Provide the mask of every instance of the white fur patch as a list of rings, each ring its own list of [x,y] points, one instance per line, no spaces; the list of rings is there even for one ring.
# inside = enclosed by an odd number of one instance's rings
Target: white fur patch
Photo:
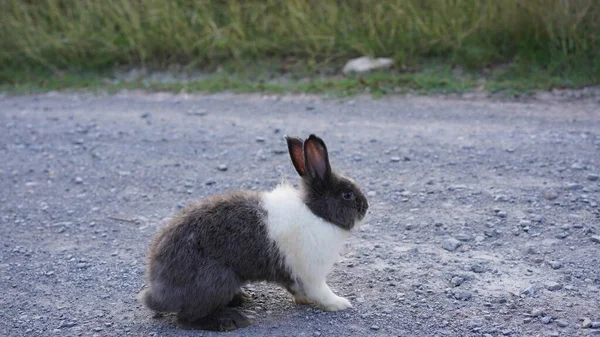
[[[281,184],[273,191],[264,193],[262,197],[264,206],[268,213],[267,226],[268,234],[283,254],[286,265],[292,274],[293,278],[301,280],[308,285],[315,285],[325,281],[327,275],[335,263],[344,244],[345,239],[349,237],[350,233],[314,215],[302,201],[299,191],[292,186],[285,184]]]

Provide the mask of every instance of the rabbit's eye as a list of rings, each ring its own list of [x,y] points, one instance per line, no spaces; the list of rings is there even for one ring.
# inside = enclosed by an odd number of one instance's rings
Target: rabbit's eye
[[[351,191],[346,191],[345,193],[344,191],[342,195],[343,199],[347,200],[351,200],[355,198],[355,196],[353,192]]]

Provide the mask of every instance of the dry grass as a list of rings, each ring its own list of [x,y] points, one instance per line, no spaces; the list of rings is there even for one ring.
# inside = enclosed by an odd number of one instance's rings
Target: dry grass
[[[93,69],[124,65],[142,65],[165,66],[169,64],[204,65],[227,61],[260,59],[267,57],[293,57],[311,61],[334,61],[365,54],[392,57],[402,64],[411,65],[429,58],[440,58],[452,63],[478,68],[498,63],[511,62],[559,67],[580,61],[591,62],[600,58],[600,0],[342,0],[332,1],[310,0],[77,0],[2,0],[0,4],[0,68],[24,68],[41,66],[48,69]],[[598,72],[599,64],[592,64],[593,69]]]

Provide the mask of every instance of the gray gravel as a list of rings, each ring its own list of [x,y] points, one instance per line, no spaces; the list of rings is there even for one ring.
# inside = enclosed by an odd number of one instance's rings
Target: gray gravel
[[[144,284],[144,257],[151,239],[163,222],[181,207],[204,196],[236,189],[271,189],[283,177],[295,181],[295,172],[289,161],[283,136],[317,133],[327,141],[333,166],[360,182],[373,204],[366,223],[351,239],[328,281],[336,292],[350,299],[355,308],[334,314],[292,304],[289,294],[274,285],[256,284],[246,289],[255,298],[243,308],[254,317],[255,325],[227,335],[240,336],[585,336],[600,332],[600,194],[600,103],[590,100],[566,102],[501,102],[425,97],[401,97],[373,100],[359,96],[351,101],[323,100],[308,96],[213,95],[207,96],[123,92],[115,95],[49,94],[0,98],[0,289],[0,336],[212,336],[217,334],[176,330],[171,317],[156,319],[136,303],[135,296]]]
[[[449,239],[445,239],[442,245],[443,248],[450,252],[454,251],[462,245],[462,243],[458,240],[454,238],[447,238]]]

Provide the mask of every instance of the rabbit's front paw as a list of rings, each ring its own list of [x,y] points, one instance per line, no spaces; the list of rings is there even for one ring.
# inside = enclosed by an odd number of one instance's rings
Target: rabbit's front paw
[[[332,300],[321,304],[324,310],[329,311],[339,311],[351,308],[353,307],[352,305],[346,298],[337,296],[336,297],[331,299]]]

